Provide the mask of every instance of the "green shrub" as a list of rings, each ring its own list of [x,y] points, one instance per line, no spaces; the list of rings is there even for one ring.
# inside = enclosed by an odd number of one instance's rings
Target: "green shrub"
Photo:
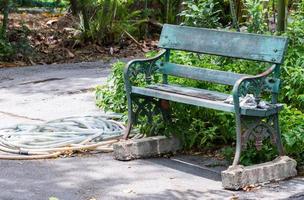
[[[285,145],[285,149],[287,153],[295,158],[304,165],[304,113],[296,109],[289,106],[290,107],[285,107],[285,109],[281,112],[280,119],[282,134],[283,141]]]
[[[67,5],[67,1],[65,0],[60,1],[56,0],[15,0],[15,2],[18,6],[25,7],[48,7],[52,8],[57,7],[66,7]]]
[[[138,35],[140,31],[139,28],[142,23],[146,22],[146,19],[140,19],[142,12],[131,7],[135,1],[131,0],[103,0],[99,1],[93,0],[81,0],[80,3],[80,28],[82,32],[83,39],[88,40],[102,44],[107,45],[112,44],[118,42],[121,38],[126,32],[136,35]]]
[[[113,65],[113,70],[111,75],[108,79],[106,85],[102,86],[98,86],[96,89],[96,105],[102,108],[106,111],[111,111],[119,113],[123,113],[126,112],[127,108],[127,102],[125,94],[123,76],[123,70],[125,65],[126,64],[122,62],[118,62],[114,64]]]
[[[4,39],[0,37],[0,60],[5,61],[11,61],[17,58],[18,60],[17,56],[23,57],[21,58],[27,61],[28,56],[32,55],[33,51],[33,50],[28,39],[29,29],[25,26],[21,26],[20,28],[10,29],[7,34],[7,38]]]
[[[179,14],[180,16],[184,18],[184,24],[191,26],[210,28],[215,28],[220,27],[222,26],[220,22],[219,22],[221,14],[223,14],[219,8],[219,2],[215,2],[214,0],[199,0],[198,2],[194,1],[186,1],[184,2],[186,9]]]
[[[282,76],[283,84],[281,95],[282,101],[283,101],[289,105],[291,105],[296,108],[304,111],[304,67],[302,67],[294,65],[295,66],[284,66],[283,68],[283,72]]]
[[[7,40],[3,39],[0,38],[0,60],[2,60],[7,61],[15,52],[13,47],[12,46]]]
[[[265,21],[265,15],[267,11],[264,7],[261,0],[246,0],[244,3],[245,5],[248,17],[248,21],[246,21],[245,25],[247,26],[248,30],[248,32],[258,33],[262,33],[266,31],[267,31],[267,24]]]
[[[284,96],[282,95],[283,101],[292,106],[300,110],[304,110],[304,49],[304,1],[300,1],[297,10],[291,14],[291,22],[288,24],[287,31],[285,34],[289,39],[288,52],[285,59],[285,63],[283,67],[283,89],[282,94],[285,94]]]

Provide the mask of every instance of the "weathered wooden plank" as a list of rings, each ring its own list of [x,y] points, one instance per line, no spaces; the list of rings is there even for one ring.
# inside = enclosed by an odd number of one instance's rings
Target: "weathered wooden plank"
[[[229,112],[234,112],[234,107],[233,105],[222,102],[205,99],[194,97],[183,95],[181,94],[171,93],[163,91],[146,88],[136,87],[132,86],[132,93],[147,96],[163,99],[171,101],[183,103],[193,105],[200,106],[213,109]]]
[[[154,85],[151,85],[147,86],[147,88],[164,91],[172,93],[180,94],[188,96],[196,97],[200,98],[205,99],[216,101],[223,101],[228,98],[229,95],[224,93],[221,93],[216,91],[212,91],[204,89],[200,89],[191,87],[186,87],[178,85],[158,84]]]
[[[216,83],[228,85],[234,85],[237,80],[243,77],[248,75],[234,73],[232,72],[222,71],[203,68],[195,67],[188,66],[171,63],[163,63],[163,65],[159,67],[160,72],[165,74],[170,75],[192,79],[211,82]]]
[[[132,93],[147,96],[153,97],[186,104],[199,106],[212,109],[229,112],[235,112],[233,104],[224,103],[223,101],[216,101],[197,97],[189,96],[183,94],[179,94],[166,91],[159,90],[148,88],[144,88],[132,86]],[[251,108],[241,107],[241,115],[266,117],[274,114],[281,110],[284,106],[281,104],[276,104],[271,107],[267,109],[261,109],[257,108],[255,109]]]
[[[288,41],[286,37],[270,36],[235,32],[231,32],[190,27],[165,24],[160,38],[159,47],[167,49],[172,49],[183,50],[207,54],[223,56],[267,62],[279,64],[283,62],[284,53],[286,49]]]

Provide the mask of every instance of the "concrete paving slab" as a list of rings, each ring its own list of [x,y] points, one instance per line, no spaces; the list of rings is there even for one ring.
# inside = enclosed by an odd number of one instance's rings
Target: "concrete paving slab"
[[[0,109],[1,119],[0,128],[10,126],[19,123],[38,122],[50,120],[71,116],[96,115],[102,113],[95,105],[95,97],[92,91],[97,85],[105,83],[110,71],[111,64],[117,60],[113,60],[109,62],[95,62],[72,64],[48,65],[26,67],[0,68]]]

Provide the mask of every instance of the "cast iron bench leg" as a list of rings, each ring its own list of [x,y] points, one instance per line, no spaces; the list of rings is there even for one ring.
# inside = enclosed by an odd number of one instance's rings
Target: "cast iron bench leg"
[[[127,127],[125,131],[125,133],[123,137],[126,141],[127,140],[131,131],[133,123],[133,119],[134,121],[133,116],[134,118],[133,113],[132,102],[131,95],[129,94],[127,94],[128,108],[128,123]]]
[[[240,157],[241,153],[241,129],[242,131],[241,126],[241,118],[239,114],[236,114],[236,150],[233,162],[233,166],[235,166],[239,164]]]

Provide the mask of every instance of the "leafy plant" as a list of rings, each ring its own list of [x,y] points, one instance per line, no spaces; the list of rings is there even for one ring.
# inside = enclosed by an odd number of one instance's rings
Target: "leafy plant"
[[[32,47],[29,44],[28,36],[29,32],[29,29],[25,26],[21,24],[21,27],[8,30],[5,29],[7,28],[3,28],[3,33],[0,37],[0,60],[5,61],[10,61],[17,57],[18,56],[22,56],[26,59],[33,51]]]
[[[64,0],[14,0],[18,6],[27,7],[53,7],[51,8],[58,7],[65,7],[67,4],[68,3]]]
[[[282,81],[283,80],[282,94],[285,94],[281,96],[284,102],[285,102],[294,107],[299,109],[304,110],[304,75],[303,77],[304,71],[304,67],[293,65],[295,66],[283,66],[283,71],[284,69]]]
[[[117,0],[104,0],[100,1],[92,0],[80,0],[81,9],[80,18],[81,20],[80,27],[83,33],[84,39],[90,39],[101,44],[111,44],[118,41],[123,33],[127,32],[134,33],[138,32],[138,28],[141,23],[145,22],[145,19],[140,19],[141,11],[137,10],[131,10],[131,6],[133,3],[133,1]]]
[[[14,50],[11,44],[9,42],[8,43],[6,39],[0,38],[0,60],[6,60],[11,56],[13,55],[15,51]]]
[[[304,162],[304,113],[296,109],[289,107],[287,107],[282,111],[281,116],[281,120],[280,122],[283,135],[283,139],[285,146],[286,152],[291,155],[295,158],[297,158],[299,162]]]
[[[289,39],[288,52],[285,59],[285,64],[283,67],[283,81],[284,81],[282,94],[284,94],[283,99],[286,103],[300,110],[304,110],[304,75],[303,77],[304,71],[304,1],[300,1],[296,6],[297,8],[291,15],[291,21],[288,25],[287,30],[285,34]]]
[[[194,1],[185,1],[184,4],[186,8],[186,9],[179,14],[180,16],[184,17],[184,24],[191,26],[203,27],[208,28],[214,28],[221,27],[221,24],[219,23],[221,12],[222,11],[218,9],[219,3],[214,1],[215,0],[199,0],[198,2]]]
[[[248,32],[255,33],[262,33],[266,31],[267,31],[267,24],[265,21],[265,14],[267,11],[264,7],[262,1],[260,0],[246,0],[245,3],[245,5],[247,13],[247,19],[249,19],[245,22],[246,26],[247,24]]]
[[[123,69],[125,65],[126,64],[122,62],[118,62],[114,64],[113,65],[113,71],[111,75],[108,79],[107,84],[103,86],[98,86],[96,89],[96,104],[100,107],[104,109],[106,111],[113,111],[118,113],[122,113],[126,112],[127,108],[127,102],[124,89],[123,73]]]

